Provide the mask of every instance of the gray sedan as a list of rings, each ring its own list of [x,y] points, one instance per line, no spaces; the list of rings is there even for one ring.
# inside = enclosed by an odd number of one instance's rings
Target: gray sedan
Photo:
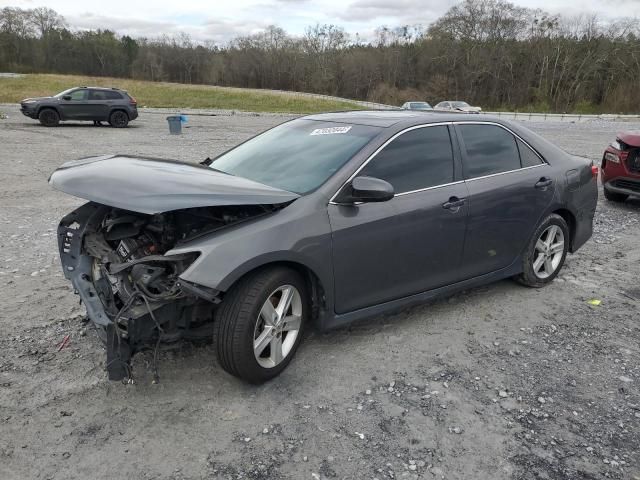
[[[57,233],[64,275],[71,281],[107,346],[107,370],[111,380],[130,377],[130,358],[138,351],[182,338],[212,335],[220,363],[226,371],[255,384],[275,377],[288,365],[312,321],[323,329],[337,327],[454,292],[510,277],[529,287],[544,287],[558,275],[568,252],[575,252],[590,238],[597,197],[597,169],[586,159],[570,155],[520,125],[489,117],[471,121],[467,115],[396,112],[351,112],[314,115],[286,122],[200,165],[131,156],[92,157],[62,165],[49,179],[54,188],[90,201],[62,219]]]

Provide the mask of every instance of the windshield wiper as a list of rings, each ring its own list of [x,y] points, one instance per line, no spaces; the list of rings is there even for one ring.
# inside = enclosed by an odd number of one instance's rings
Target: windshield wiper
[[[198,163],[201,165],[206,166],[212,170],[221,173],[226,174],[232,176],[236,176],[232,174],[215,168],[211,166],[215,159],[210,159],[212,158],[208,157],[206,159],[201,162]]]

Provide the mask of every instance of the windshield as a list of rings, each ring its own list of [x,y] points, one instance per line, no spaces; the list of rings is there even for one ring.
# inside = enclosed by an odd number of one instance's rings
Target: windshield
[[[300,194],[306,193],[317,188],[338,170],[356,153],[376,136],[382,129],[378,127],[301,119],[297,119],[278,126],[244,143],[215,159],[211,167],[222,172],[250,179],[263,184]]]
[[[409,106],[413,109],[421,110],[419,109],[429,110],[432,108],[431,107],[428,103],[424,102],[413,102],[409,104],[411,105]]]
[[[464,108],[469,107],[469,104],[465,102],[459,101],[455,101],[457,102],[451,102],[452,106],[455,108]]]
[[[54,98],[59,98],[65,95],[70,94],[73,90],[74,92],[75,88],[71,88],[54,95]]]

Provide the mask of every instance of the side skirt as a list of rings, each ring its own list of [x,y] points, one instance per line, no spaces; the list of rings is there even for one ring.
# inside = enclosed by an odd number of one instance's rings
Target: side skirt
[[[514,276],[521,273],[521,257],[519,257],[509,266],[497,271],[452,284],[380,304],[343,314],[335,315],[331,318],[327,316],[319,322],[320,330],[328,330],[343,327],[360,320],[397,311],[412,306],[422,304],[435,298],[444,297],[459,291],[480,286]]]

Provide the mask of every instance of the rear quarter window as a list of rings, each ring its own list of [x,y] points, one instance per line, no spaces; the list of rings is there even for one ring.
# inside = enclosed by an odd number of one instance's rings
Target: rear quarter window
[[[518,139],[517,140],[517,144],[520,155],[521,165],[523,168],[528,167],[539,165],[544,163],[540,157],[529,147],[525,143]]]

